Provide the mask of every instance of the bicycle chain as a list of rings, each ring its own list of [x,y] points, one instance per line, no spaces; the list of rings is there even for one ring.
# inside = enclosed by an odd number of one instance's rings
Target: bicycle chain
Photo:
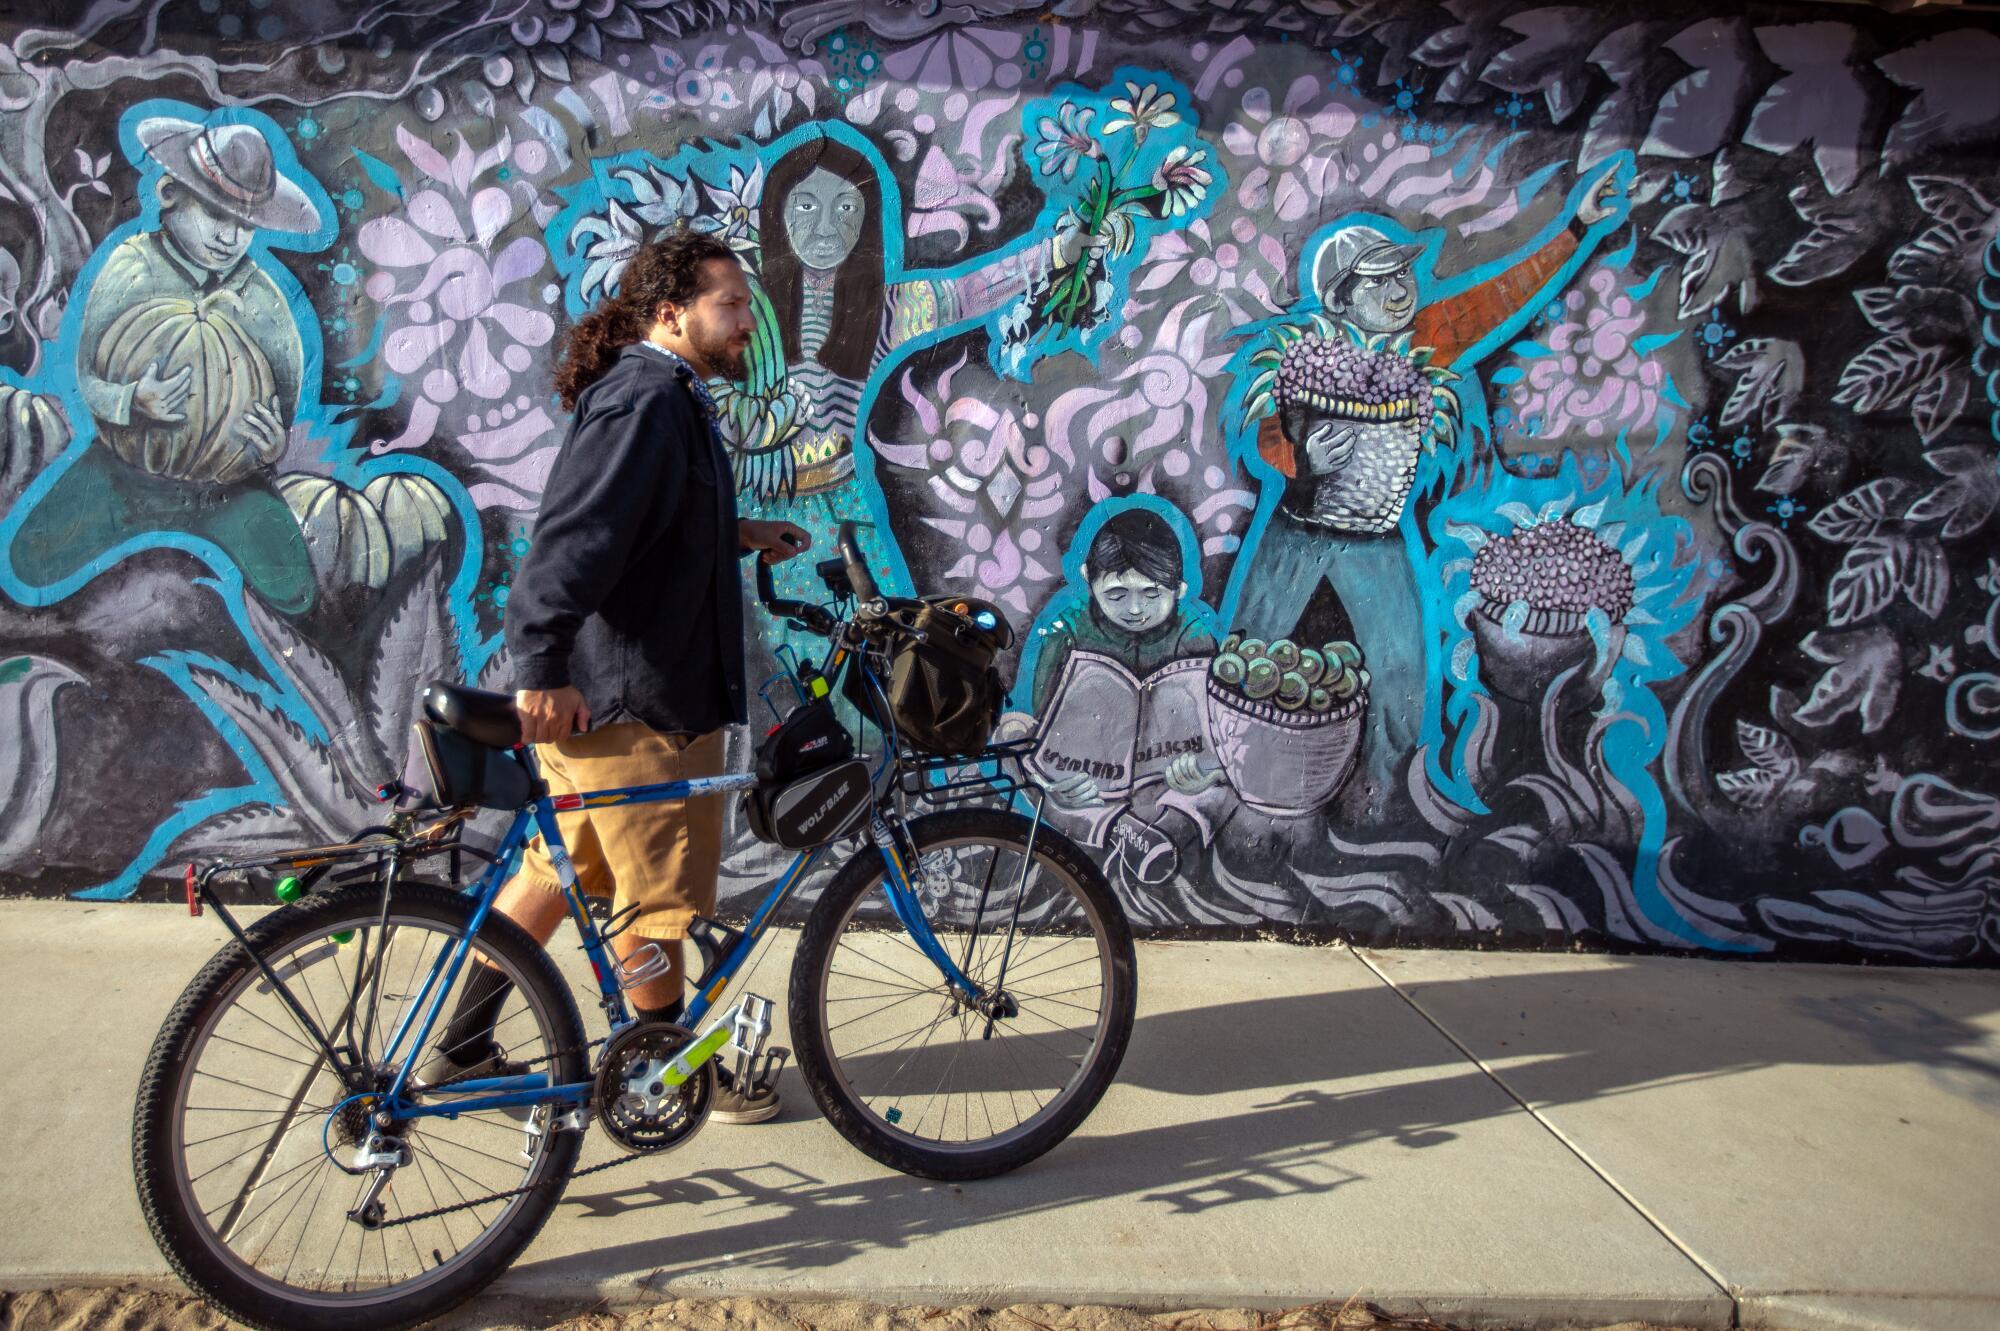
[[[503,1201],[532,1191],[543,1184],[532,1184],[380,1222],[375,1228],[381,1230],[403,1226],[475,1208],[497,1201]],[[564,1183],[648,1158],[647,1154],[634,1153],[569,1173]],[[590,1041],[583,1045],[560,1048],[541,1058],[523,1061],[521,1065],[524,1069],[551,1062],[579,1049],[586,1053],[609,1042],[610,1036]],[[446,1089],[458,1081],[476,1079],[470,1071],[425,1089],[431,1091]]]
[[[535,1184],[485,1196],[382,1222],[375,1228],[384,1229],[398,1227],[478,1207],[496,1201],[504,1200],[527,1193],[542,1185]],[[647,1154],[630,1154],[570,1173],[564,1183],[649,1158]]]

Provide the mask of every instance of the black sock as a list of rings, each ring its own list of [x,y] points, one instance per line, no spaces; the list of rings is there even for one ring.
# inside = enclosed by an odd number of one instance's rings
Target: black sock
[[[684,1000],[676,1000],[669,1004],[658,1008],[648,1008],[634,1004],[635,1010],[638,1020],[675,1023],[679,1022],[684,1012]]]
[[[473,965],[474,973],[463,985],[458,1003],[441,1040],[441,1047],[454,1062],[469,1066],[484,1057],[491,1042],[494,1025],[512,985],[499,971],[487,966]]]

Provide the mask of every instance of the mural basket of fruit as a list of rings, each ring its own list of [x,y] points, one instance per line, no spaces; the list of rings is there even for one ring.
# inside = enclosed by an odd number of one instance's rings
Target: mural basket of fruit
[[[1243,802],[1265,813],[1299,815],[1320,807],[1335,796],[1354,766],[1360,745],[1369,678],[1358,649],[1350,642],[1335,642],[1316,648],[1231,634],[1211,664],[1207,682],[1208,706],[1204,714],[1208,743]]]
[[[1611,625],[1618,625],[1635,601],[1634,573],[1617,550],[1586,527],[1565,518],[1529,526],[1489,539],[1473,557],[1471,584],[1482,598],[1466,619],[1479,651],[1482,679],[1495,694],[1525,703],[1539,703],[1550,682],[1561,672],[1592,659],[1595,651],[1585,620],[1593,609],[1602,611]]]
[[[1430,349],[1410,347],[1408,335],[1364,337],[1317,318],[1314,331],[1284,326],[1275,331],[1274,342],[1250,358],[1259,372],[1251,381],[1245,407],[1252,417],[1273,411],[1293,451],[1293,466],[1311,488],[1309,500],[1296,516],[1310,523],[1343,531],[1379,534],[1395,529],[1412,488],[1421,453],[1439,439],[1449,442],[1456,434],[1457,398],[1445,384],[1457,376],[1430,363]],[[1313,430],[1329,423],[1343,435],[1337,458],[1322,475],[1298,457]]]

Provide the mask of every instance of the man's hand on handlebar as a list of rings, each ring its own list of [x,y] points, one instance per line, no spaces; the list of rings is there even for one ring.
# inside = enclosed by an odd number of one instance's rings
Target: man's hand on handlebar
[[[553,743],[588,728],[590,715],[588,706],[579,690],[571,685],[547,690],[524,689],[516,691],[515,700],[521,720],[523,741],[530,744]]]
[[[746,551],[759,551],[761,560],[770,564],[780,563],[811,548],[811,537],[805,530],[789,522],[745,519],[739,521],[739,546]]]

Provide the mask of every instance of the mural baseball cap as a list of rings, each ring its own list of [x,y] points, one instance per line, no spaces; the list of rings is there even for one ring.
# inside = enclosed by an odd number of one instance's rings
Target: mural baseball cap
[[[1323,295],[1351,275],[1379,275],[1393,272],[1411,262],[1422,253],[1422,246],[1414,244],[1397,244],[1379,230],[1362,224],[1342,229],[1323,247],[1315,264],[1314,290]]]
[[[143,119],[135,129],[139,140],[169,176],[214,208],[251,226],[281,232],[317,231],[321,221],[318,210],[301,189],[276,171],[272,150],[262,133],[252,126],[231,124],[212,127],[177,117],[165,116]]]

